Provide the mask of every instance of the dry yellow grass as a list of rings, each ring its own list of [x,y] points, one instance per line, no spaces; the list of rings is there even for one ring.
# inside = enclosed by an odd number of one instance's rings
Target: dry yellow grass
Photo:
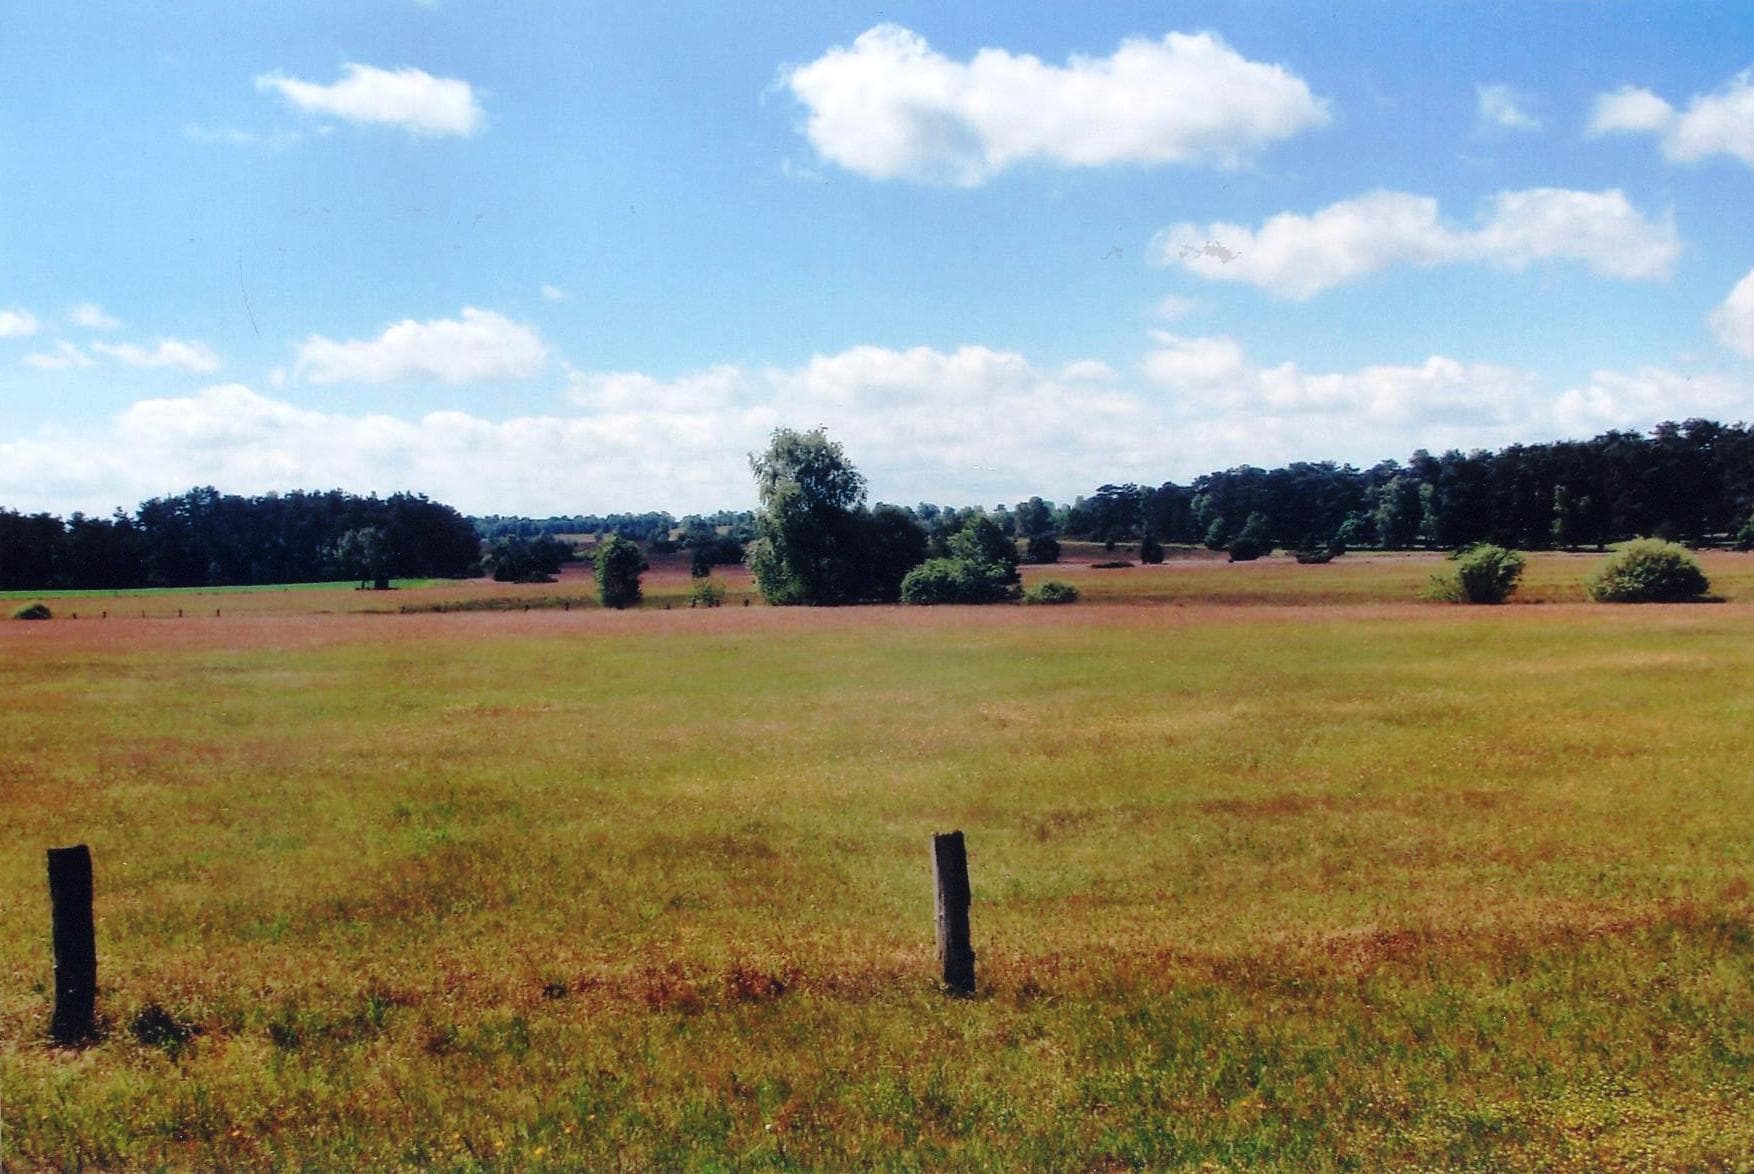
[[[212,618],[58,621],[0,626],[0,1048],[7,1166],[1041,1166],[1730,1165],[1750,1160],[1750,841],[1754,612],[1748,604],[1640,609],[1564,604],[1483,609],[1400,602],[1309,603],[1262,567],[1088,572],[1093,602],[1062,609],[763,609],[347,614],[359,592],[289,592]],[[94,846],[106,1036],[81,1052],[49,1049],[43,848],[78,839]],[[927,837],[953,826],[969,834],[981,994],[949,1001],[933,990]],[[1250,602],[1217,607],[1179,595],[1190,572]],[[391,593],[396,604],[505,589],[470,583]],[[1373,590],[1398,600],[1399,568]]]

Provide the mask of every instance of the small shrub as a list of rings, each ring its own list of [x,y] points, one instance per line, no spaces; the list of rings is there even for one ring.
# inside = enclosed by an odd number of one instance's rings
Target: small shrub
[[[1147,534],[1141,540],[1138,552],[1140,564],[1159,565],[1164,561],[1165,553],[1162,545],[1153,535]]]
[[[1743,524],[1734,536],[1734,547],[1739,551],[1745,551],[1754,550],[1754,515],[1751,515]]]
[[[1231,562],[1254,561],[1270,553],[1273,547],[1268,519],[1264,514],[1257,512],[1250,514],[1243,528],[1228,544],[1228,557]]]
[[[1045,580],[1024,595],[1024,603],[1045,605],[1068,604],[1076,602],[1079,597],[1079,590],[1071,584],[1055,580]]]
[[[47,620],[52,618],[52,612],[46,605],[39,602],[24,606],[14,611],[11,617],[15,620]]]
[[[709,578],[696,580],[691,589],[689,599],[690,607],[716,608],[722,605],[726,592],[725,587]]]
[[[197,1025],[180,1020],[156,1003],[150,1003],[137,1014],[130,1025],[136,1040],[143,1045],[160,1049],[175,1059],[200,1031]]]
[[[1059,561],[1061,553],[1060,543],[1054,538],[1049,536],[1038,536],[1029,539],[1026,548],[1025,561],[1034,564],[1053,564]]]
[[[1630,543],[1615,555],[1586,585],[1590,598],[1598,602],[1675,602],[1700,598],[1709,591],[1709,582],[1695,557],[1679,545],[1654,539],[1642,539]]]
[[[1130,568],[1135,565],[1129,561],[1121,560],[1097,562],[1088,565],[1093,569],[1123,569]]]
[[[639,604],[641,597],[640,576],[647,564],[638,546],[629,540],[612,535],[597,547],[595,554],[595,576],[601,603],[607,608],[621,609]]]
[[[1450,574],[1434,575],[1426,593],[1427,598],[1448,602],[1462,602],[1476,604],[1501,604],[1516,588],[1526,561],[1519,553],[1491,544],[1481,544],[1459,551],[1455,558],[1455,570]]]
[[[1306,534],[1293,553],[1297,562],[1301,564],[1324,564],[1345,553],[1346,547],[1345,543],[1338,533],[1325,537],[1313,531]]]

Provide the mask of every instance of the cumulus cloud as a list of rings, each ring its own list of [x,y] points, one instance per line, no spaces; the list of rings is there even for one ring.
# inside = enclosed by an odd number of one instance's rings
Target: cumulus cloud
[[[97,342],[91,344],[91,350],[129,366],[144,368],[169,368],[201,374],[212,373],[220,367],[219,357],[205,343],[175,339],[163,339],[150,349],[134,344],[113,344]]]
[[[1754,358],[1754,270],[1750,270],[1733,288],[1724,301],[1712,311],[1709,317],[1709,324],[1718,341],[1726,348],[1745,357]]]
[[[72,305],[67,312],[67,320],[70,324],[89,330],[111,330],[119,328],[122,324],[120,320],[108,314],[97,303],[85,302]]]
[[[275,92],[300,111],[332,116],[354,123],[396,126],[418,136],[471,136],[481,129],[487,120],[470,84],[459,79],[437,77],[413,67],[391,70],[356,63],[346,63],[340,80],[324,85],[273,72],[256,77],[257,90]]]
[[[427,376],[448,383],[531,377],[542,371],[548,351],[537,331],[494,312],[465,306],[458,318],[426,321],[403,320],[388,326],[376,339],[337,341],[313,335],[300,346],[294,374],[315,383],[383,383]]]
[[[35,334],[39,328],[39,322],[30,311],[17,307],[0,309],[0,338],[29,336]]]
[[[964,62],[936,53],[920,35],[898,25],[884,24],[784,75],[783,82],[809,111],[804,131],[819,156],[872,179],[905,179],[972,188],[1010,167],[1033,160],[1067,168],[1126,164],[1203,163],[1234,167],[1265,146],[1328,122],[1329,107],[1290,69],[1245,59],[1214,35],[1170,33],[1160,40],[1127,39],[1108,57],[1073,56],[1063,67],[998,48],[984,48]]]
[[[1520,131],[1532,131],[1540,129],[1542,123],[1524,110],[1526,99],[1505,83],[1477,86],[1477,113],[1481,125],[1490,128]]]
[[[1745,417],[1754,406],[1754,383],[1719,373],[1682,373],[1649,366],[1626,372],[1607,370],[1595,372],[1586,384],[1565,390],[1558,398],[1553,409],[1554,422],[1565,434],[1580,437],[1595,435],[1607,429],[1644,429],[1660,421],[1702,417],[1710,418]]]
[[[1290,362],[1257,363],[1236,339],[1158,333],[1138,366],[1125,372],[1092,358],[1047,366],[1015,352],[973,345],[952,349],[858,346],[789,366],[719,365],[669,376],[638,372],[568,372],[565,406],[549,414],[495,419],[457,410],[407,416],[314,409],[238,384],[220,384],[191,395],[140,400],[106,422],[0,441],[0,498],[17,508],[100,511],[203,483],[242,493],[335,486],[361,492],[418,489],[470,512],[570,513],[583,510],[664,508],[679,512],[753,504],[754,490],[746,459],[777,426],[825,426],[869,479],[875,500],[992,504],[1038,493],[1064,501],[1104,480],[1185,480],[1213,468],[1327,458],[1365,463],[1426,449],[1493,447],[1533,437],[1580,435],[1693,415],[1745,417],[1754,406],[1754,386],[1732,378],[1661,371],[1601,372],[1557,397],[1530,372],[1436,355],[1417,362],[1321,373]]]
[[[1397,265],[1427,266],[1472,261],[1518,271],[1537,261],[1571,259],[1602,275],[1639,280],[1667,276],[1681,246],[1672,221],[1647,219],[1617,190],[1594,192],[1546,188],[1498,193],[1485,203],[1471,231],[1443,223],[1436,198],[1382,190],[1336,203],[1311,215],[1282,212],[1255,229],[1231,223],[1179,224],[1158,232],[1151,243],[1151,256],[1158,265],[1179,266],[1206,279],[1253,284],[1276,295],[1300,300]]]
[[[1587,131],[1593,137],[1613,133],[1649,133],[1658,135],[1664,157],[1677,162],[1695,162],[1712,155],[1727,154],[1754,168],[1754,71],[1742,71],[1714,92],[1694,96],[1684,113],[1650,90],[1629,86],[1596,97]]]
[[[1376,429],[1441,424],[1494,435],[1527,421],[1530,404],[1538,398],[1539,382],[1528,372],[1487,364],[1470,364],[1435,355],[1416,365],[1378,365],[1341,373],[1311,373],[1290,362],[1262,368],[1249,360],[1240,344],[1228,337],[1184,337],[1158,331],[1158,347],[1146,356],[1142,368],[1153,382],[1206,409],[1266,418],[1301,417],[1345,417],[1349,426]]]

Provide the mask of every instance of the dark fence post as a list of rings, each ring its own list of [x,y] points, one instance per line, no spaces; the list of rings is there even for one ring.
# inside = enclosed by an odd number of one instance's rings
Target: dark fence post
[[[51,1034],[57,1043],[72,1044],[90,1037],[94,1028],[97,965],[93,913],[93,875],[89,849],[83,844],[72,847],[47,850],[48,869],[52,908],[52,930],[54,957],[55,1003]]]
[[[934,878],[937,950],[945,986],[954,994],[970,996],[975,990],[974,953],[970,944],[969,906],[971,895],[963,833],[959,831],[933,835],[933,874]]]

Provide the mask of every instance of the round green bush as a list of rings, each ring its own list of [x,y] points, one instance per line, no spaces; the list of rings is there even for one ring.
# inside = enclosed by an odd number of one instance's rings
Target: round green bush
[[[1694,556],[1678,544],[1652,539],[1641,539],[1628,544],[1610,558],[1608,563],[1586,584],[1590,598],[1598,602],[1675,602],[1697,599],[1709,592],[1709,581]]]
[[[1079,597],[1078,589],[1071,584],[1055,580],[1045,580],[1025,595],[1024,602],[1028,604],[1041,604],[1046,605],[1075,603]]]
[[[52,618],[52,611],[45,605],[39,602],[19,608],[13,612],[12,618],[16,620],[47,620]]]
[[[1443,601],[1482,604],[1500,604],[1516,589],[1525,564],[1521,554],[1492,544],[1480,544],[1460,551],[1455,556],[1456,567],[1453,573],[1433,576],[1426,596]]]

